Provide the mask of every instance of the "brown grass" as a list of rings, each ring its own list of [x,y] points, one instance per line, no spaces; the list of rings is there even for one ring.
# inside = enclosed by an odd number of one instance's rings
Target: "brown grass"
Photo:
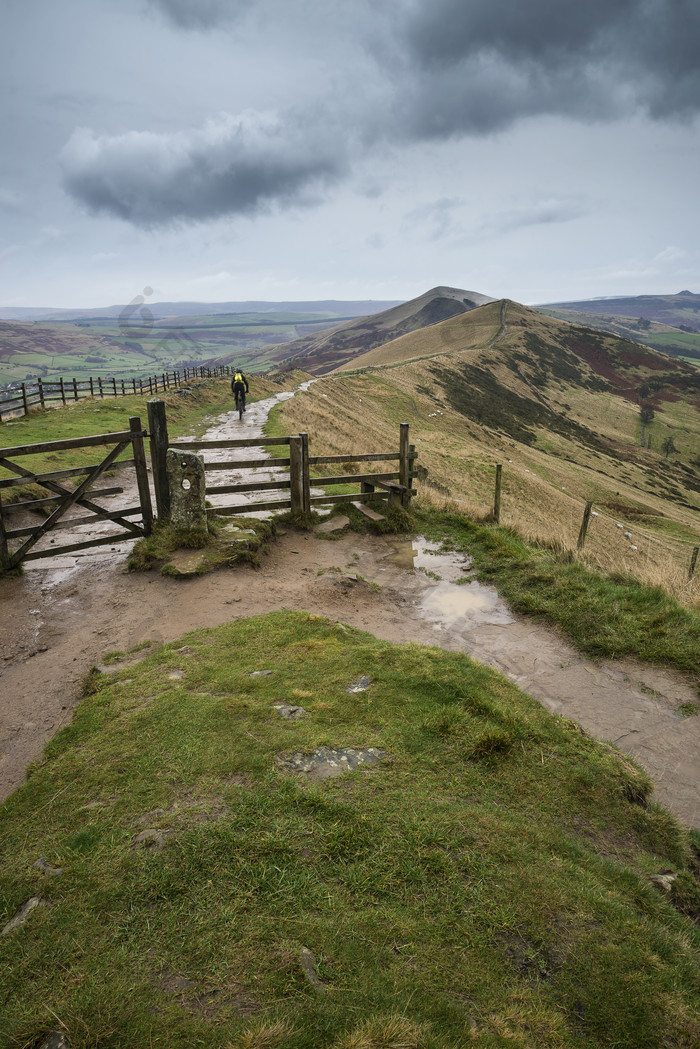
[[[628,575],[649,584],[662,586],[684,605],[700,609],[700,566],[692,582],[687,577],[693,545],[700,545],[696,494],[688,491],[678,502],[664,497],[654,478],[662,482],[668,467],[659,454],[636,448],[637,409],[631,403],[609,394],[570,389],[555,390],[551,400],[569,403],[575,418],[632,454],[628,459],[607,455],[543,429],[534,445],[521,444],[507,434],[479,424],[450,408],[435,380],[435,367],[452,368],[464,353],[450,354],[363,374],[324,378],[282,406],[282,423],[289,433],[307,430],[311,436],[311,454],[339,454],[365,451],[398,450],[398,424],[406,420],[427,476],[417,483],[421,498],[439,506],[448,503],[476,520],[487,520],[492,511],[496,463],[504,464],[501,523],[517,530],[525,539],[577,557],[598,571]],[[388,358],[407,340],[423,339],[427,347],[446,337],[465,317],[456,317],[424,332],[406,336],[372,353]],[[575,553],[585,502],[591,499],[597,516],[591,519],[584,551]],[[497,303],[465,315],[483,314],[482,335],[492,341]],[[507,361],[512,348],[508,334],[487,352],[502,354],[498,369],[507,375]],[[484,352],[472,346],[470,354]]]
[[[420,1049],[425,1045],[424,1034],[424,1028],[416,1025],[401,1017],[390,1017],[366,1022],[350,1035],[342,1038],[334,1043],[333,1049]]]

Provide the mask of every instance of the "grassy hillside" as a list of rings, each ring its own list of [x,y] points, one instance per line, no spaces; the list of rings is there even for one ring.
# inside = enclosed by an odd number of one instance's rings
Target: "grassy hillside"
[[[647,345],[663,353],[692,362],[700,362],[700,330],[685,331],[661,322],[607,313],[601,314],[577,310],[542,307],[537,309],[546,315],[578,325],[601,329],[627,339]]]
[[[138,665],[114,660],[112,674],[93,674],[73,722],[56,736],[27,782],[0,809],[0,929],[31,899],[36,903],[24,924],[4,934],[0,1034],[3,1046],[37,1046],[50,1031],[62,1031],[73,1049],[179,1049],[445,1049],[513,1047],[524,1049],[692,1049],[700,1039],[700,949],[696,846],[667,813],[648,803],[649,781],[631,762],[540,707],[503,678],[461,655],[416,645],[394,646],[314,615],[283,612],[197,632],[153,651]],[[370,758],[347,775],[320,780],[299,771],[320,748],[350,748],[353,759]],[[303,708],[303,716],[285,720],[277,709],[282,702]],[[347,693],[364,676],[365,691]]]
[[[476,517],[488,516],[492,506],[495,464],[504,464],[503,522],[518,528],[525,536],[564,550],[574,550],[585,501],[594,500],[596,513],[582,557],[593,566],[667,586],[684,602],[698,602],[698,582],[686,580],[692,548],[700,543],[700,376],[690,365],[669,360],[644,347],[597,332],[564,324],[513,303],[494,303],[378,348],[355,362],[366,370],[320,380],[306,393],[285,404],[280,411],[288,432],[307,430],[312,436],[312,454],[380,448],[394,437],[398,422],[407,421],[426,473],[419,488],[437,501],[448,499]],[[640,413],[642,403],[652,409],[652,421],[643,425]],[[669,438],[674,450],[665,452]]]

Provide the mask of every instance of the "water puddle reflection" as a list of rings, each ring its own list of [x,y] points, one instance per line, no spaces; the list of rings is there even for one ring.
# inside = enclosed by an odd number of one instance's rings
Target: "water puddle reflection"
[[[443,550],[420,535],[413,540],[402,540],[394,543],[392,552],[383,559],[398,568],[426,575],[425,588],[416,606],[419,614],[437,629],[473,627],[479,625],[507,625],[515,621],[513,616],[494,588],[486,586],[471,577],[471,560],[462,554]]]

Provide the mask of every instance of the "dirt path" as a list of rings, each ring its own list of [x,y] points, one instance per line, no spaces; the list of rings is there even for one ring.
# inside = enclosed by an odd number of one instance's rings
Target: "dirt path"
[[[125,572],[123,554],[86,552],[83,558],[35,562],[21,579],[0,580],[0,619],[4,647],[0,659],[0,799],[22,782],[26,765],[39,757],[44,743],[71,717],[85,675],[109,650],[127,651],[147,639],[157,643],[177,639],[189,630],[278,609],[304,609],[342,621],[393,642],[418,641],[469,654],[504,673],[551,710],[577,721],[592,735],[615,742],[648,769],[656,784],[656,797],[689,826],[700,828],[700,718],[683,718],[674,713],[679,706],[696,698],[693,689],[672,673],[628,661],[595,663],[583,657],[554,631],[512,615],[495,591],[475,582],[457,587],[453,580],[469,573],[468,564],[453,555],[435,554],[424,542],[348,534],[334,541],[291,532],[279,538],[257,572],[247,567],[186,580]],[[220,419],[209,435],[240,432],[238,420]],[[259,411],[246,416],[246,436],[253,436],[265,413],[262,404]],[[377,590],[353,575],[379,583]],[[442,577],[439,582],[422,569]]]

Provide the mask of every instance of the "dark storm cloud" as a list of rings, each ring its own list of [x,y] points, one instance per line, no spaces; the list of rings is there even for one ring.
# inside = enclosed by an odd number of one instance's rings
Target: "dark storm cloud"
[[[586,120],[612,118],[640,109],[655,117],[687,117],[700,109],[700,6],[693,0],[531,0],[519,4],[506,0],[435,0],[416,4],[404,28],[406,68],[414,72],[403,115],[408,135],[441,137],[459,133],[481,133],[505,127],[523,116],[555,114]]]
[[[291,118],[282,125],[275,117],[252,113],[234,118],[226,113],[198,129],[167,134],[132,132],[117,136],[97,136],[87,129],[77,129],[61,154],[65,185],[70,193],[94,211],[110,213],[132,223],[152,227],[180,220],[204,220],[228,213],[255,214],[275,203],[304,203],[310,201],[320,185],[339,178],[346,171],[340,152]]]
[[[63,150],[64,184],[70,193],[89,208],[153,227],[173,221],[196,221],[228,214],[253,214],[276,204],[308,202],[314,190],[348,174],[350,154],[370,156],[383,146],[487,134],[525,119],[549,114],[582,121],[608,120],[641,112],[657,119],[690,117],[700,110],[700,5],[697,0],[402,0],[356,4],[352,23],[339,21],[348,9],[336,0],[259,0],[267,37],[274,26],[285,48],[318,35],[318,50],[333,73],[321,91],[325,108],[304,106],[274,116],[225,114],[198,129],[162,133],[134,132],[111,136],[78,129]],[[147,0],[150,5],[182,30],[183,39],[194,30],[210,29],[220,43],[231,38],[228,25],[251,7],[252,0]],[[262,87],[274,77],[285,84],[285,58],[249,67]],[[285,91],[294,105],[294,78],[289,76]]]
[[[179,26],[186,29],[209,29],[226,24],[250,7],[253,0],[148,0],[150,6],[160,12]]]

